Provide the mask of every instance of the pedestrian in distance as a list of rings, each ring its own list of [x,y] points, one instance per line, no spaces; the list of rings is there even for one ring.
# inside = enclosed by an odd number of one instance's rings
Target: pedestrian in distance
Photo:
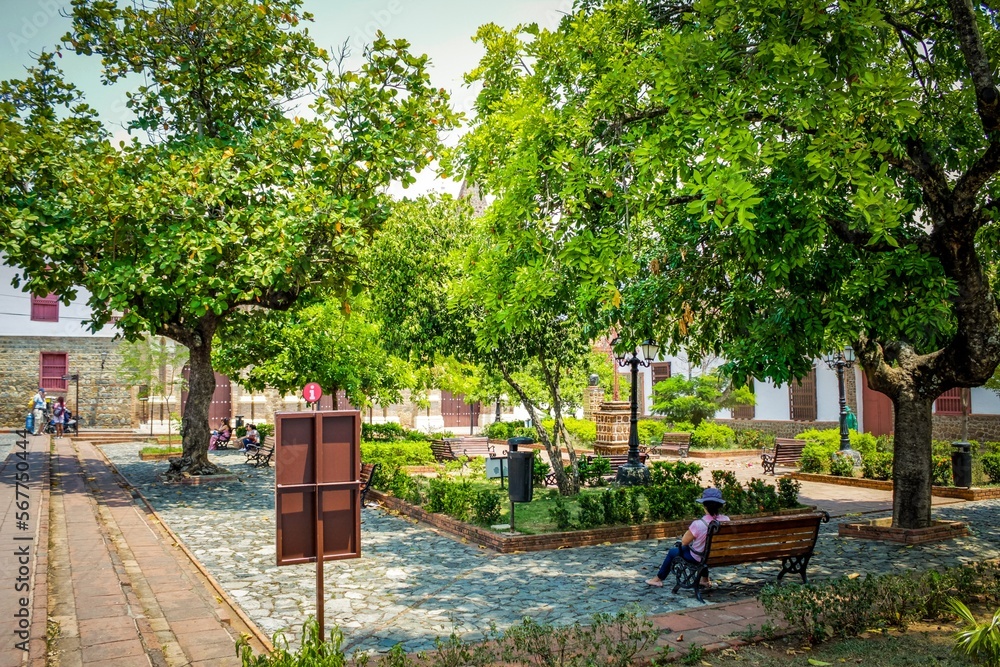
[[[40,387],[32,400],[34,422],[33,429],[33,434],[38,435],[42,433],[45,427],[45,411],[47,407],[44,388]]]
[[[57,439],[63,437],[64,431],[64,427],[66,420],[66,416],[65,399],[60,396],[56,400],[52,410],[52,422],[54,425]]]

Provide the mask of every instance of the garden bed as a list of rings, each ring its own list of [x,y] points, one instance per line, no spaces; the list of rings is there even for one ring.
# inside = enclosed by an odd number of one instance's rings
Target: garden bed
[[[454,519],[444,514],[432,513],[390,495],[371,489],[368,496],[391,510],[426,523],[448,534],[502,553],[541,551],[612,543],[659,539],[677,538],[688,528],[693,518],[664,522],[658,522],[632,526],[622,525],[564,532],[556,532],[534,535],[504,534]],[[814,511],[815,507],[809,506],[763,514],[735,515],[730,519],[753,518],[767,516],[783,516]],[[515,530],[517,512],[515,508]]]
[[[914,529],[893,528],[891,516],[860,522],[838,524],[838,536],[900,543],[910,545],[941,541],[969,535],[967,524],[956,521],[935,520],[930,527]]]
[[[139,459],[145,461],[164,461],[173,458],[179,458],[182,454],[182,448],[178,447],[156,446],[143,447],[139,452]]]
[[[868,488],[889,491],[893,491],[893,482],[888,480],[878,480],[809,473],[793,472],[788,475],[797,480],[849,486],[859,488]],[[975,487],[969,488],[938,486],[932,486],[932,496],[952,498],[970,501],[988,500],[1000,498],[1000,486],[992,487]]]

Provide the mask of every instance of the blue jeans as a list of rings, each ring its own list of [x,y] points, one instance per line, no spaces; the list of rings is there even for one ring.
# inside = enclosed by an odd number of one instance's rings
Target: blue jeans
[[[672,547],[668,552],[663,562],[658,571],[657,576],[660,580],[665,580],[670,573],[670,565],[674,558],[680,555],[686,560],[693,563],[697,563],[700,561],[691,554],[690,549],[686,544],[679,547],[677,546]]]

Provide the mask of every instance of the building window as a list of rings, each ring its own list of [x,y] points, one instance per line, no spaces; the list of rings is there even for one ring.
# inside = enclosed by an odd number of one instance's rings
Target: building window
[[[799,381],[793,380],[789,385],[790,419],[794,421],[815,421],[817,416],[816,397],[816,378],[815,367],[808,374]]]
[[[58,322],[59,318],[59,296],[52,294],[45,297],[31,296],[31,315],[30,319],[33,321]]]
[[[734,419],[747,420],[751,420],[755,418],[755,405],[737,405],[732,410],[732,415]],[[751,393],[754,393],[755,389],[754,381],[750,379],[747,386]]]
[[[962,396],[964,391],[968,393],[969,389],[955,388],[944,392],[936,400],[934,406],[935,413],[941,415],[962,415]],[[969,407],[968,412],[972,414],[971,396],[967,393],[967,399]]]
[[[671,377],[671,362],[655,362],[651,364],[652,380],[653,387],[658,383]]]
[[[67,381],[62,378],[68,373],[68,354],[64,352],[42,352],[40,356],[40,381],[39,386],[47,390],[65,391],[67,388]]]

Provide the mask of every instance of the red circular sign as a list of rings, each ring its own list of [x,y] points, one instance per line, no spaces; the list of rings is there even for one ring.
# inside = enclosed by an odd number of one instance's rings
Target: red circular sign
[[[309,403],[316,403],[322,398],[323,394],[321,387],[318,383],[313,382],[305,385],[302,392],[303,398]]]

